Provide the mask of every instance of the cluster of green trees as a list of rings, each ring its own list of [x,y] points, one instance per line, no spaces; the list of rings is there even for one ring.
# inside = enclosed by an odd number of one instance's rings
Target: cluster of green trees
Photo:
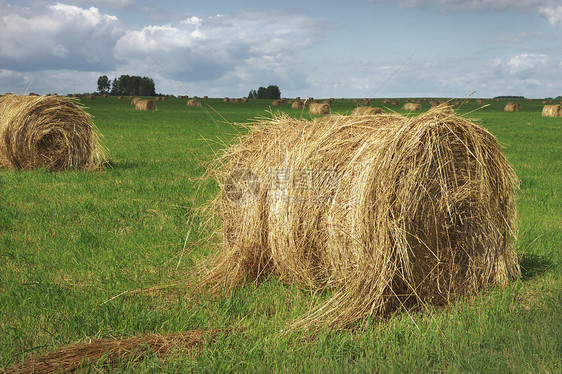
[[[250,90],[250,91],[248,95],[248,99],[280,99],[281,97],[281,93],[279,87],[275,85],[270,85],[266,88],[267,87],[259,87],[258,91],[254,90]]]
[[[113,95],[122,95],[145,96],[155,96],[156,94],[154,81],[150,78],[146,77],[123,75],[110,81],[110,80],[106,75],[102,75],[98,79],[97,83],[99,92],[103,94],[105,93],[109,93]]]

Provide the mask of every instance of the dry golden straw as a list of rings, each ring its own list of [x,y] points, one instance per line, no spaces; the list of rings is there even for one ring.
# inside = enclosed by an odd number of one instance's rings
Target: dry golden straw
[[[295,101],[291,104],[291,108],[294,109],[303,109],[304,107],[304,103],[301,101]]]
[[[6,373],[28,374],[35,373],[73,372],[83,370],[91,365],[103,363],[106,368],[115,367],[125,360],[139,363],[147,356],[157,355],[163,358],[175,353],[191,351],[202,348],[205,339],[214,337],[218,334],[219,330],[193,330],[186,332],[166,335],[148,334],[138,337],[123,339],[107,339],[72,345],[64,347],[56,351],[27,359],[23,363],[7,368]]]
[[[562,117],[562,106],[560,105],[544,105],[542,113],[542,117]]]
[[[136,110],[145,111],[156,111],[157,109],[155,101],[150,99],[148,100],[137,100],[135,103],[135,108]]]
[[[439,107],[412,118],[395,115],[351,116],[331,115],[312,121],[295,119],[282,115],[257,124],[233,146],[227,150],[215,172],[222,189],[213,206],[222,225],[222,250],[204,266],[202,284],[214,292],[233,289],[245,282],[253,282],[267,276],[275,276],[285,282],[295,282],[312,290],[331,289],[333,297],[308,315],[299,323],[312,324],[324,323],[334,327],[347,326],[369,316],[382,316],[402,308],[447,304],[458,295],[470,294],[489,284],[503,284],[520,273],[513,243],[516,228],[514,200],[518,179],[502,153],[499,143],[491,133],[466,119],[445,113]]]
[[[89,114],[70,100],[64,97],[48,96],[25,96],[10,95],[0,98],[0,167],[12,169],[30,169],[44,167],[48,170],[81,169],[98,168],[104,160],[104,154],[99,140],[99,136]]]

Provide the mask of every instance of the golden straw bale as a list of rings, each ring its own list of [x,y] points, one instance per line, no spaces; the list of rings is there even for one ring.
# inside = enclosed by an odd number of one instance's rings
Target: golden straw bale
[[[143,100],[141,98],[137,97],[133,97],[131,101],[130,105],[135,106],[136,106],[136,104],[139,100]]]
[[[562,117],[562,106],[560,105],[546,105],[543,107],[542,116],[545,117]]]
[[[385,113],[383,112],[385,111],[380,108],[376,107],[364,106],[359,106],[353,110],[351,114],[352,116],[369,115],[373,115],[380,114]]]
[[[90,169],[99,167],[104,161],[104,154],[97,131],[89,114],[68,98],[53,96],[23,96],[11,95],[0,98],[0,167],[12,169],[30,169],[44,167],[48,170],[81,169]]]
[[[303,109],[304,107],[304,103],[301,101],[296,101],[296,100],[291,104],[291,108],[296,109]]]
[[[272,106],[281,106],[283,105],[283,101],[279,99],[276,100],[275,99],[272,103]]]
[[[499,143],[491,133],[466,119],[445,113],[436,108],[413,118],[390,114],[360,117],[332,115],[309,121],[281,115],[253,126],[219,159],[213,172],[222,188],[212,205],[221,223],[222,247],[201,269],[201,286],[209,287],[212,292],[229,291],[241,284],[269,276],[313,290],[332,290],[332,299],[317,305],[296,325],[325,324],[334,327],[347,326],[371,315],[383,316],[403,308],[446,305],[460,295],[470,295],[489,284],[504,284],[519,274],[518,260],[514,250],[513,236],[516,231],[515,196],[518,180],[503,154]]]
[[[87,95],[86,99],[87,98],[89,100],[95,100],[96,96],[94,95]]]
[[[196,98],[194,98],[187,101],[187,106],[198,107],[202,106],[201,105],[201,102]]]
[[[309,114],[314,115],[321,115],[330,114],[330,109],[331,111],[330,105],[323,103],[311,103],[309,109]]]
[[[402,108],[403,110],[412,111],[420,111],[421,109],[421,104],[417,103],[405,103]]]
[[[520,109],[519,108],[518,104],[511,103],[507,103],[504,108],[504,111],[507,112],[516,112]]]
[[[137,100],[135,104],[135,108],[136,110],[145,111],[156,111],[157,109],[155,101],[153,100],[147,99],[149,100]]]

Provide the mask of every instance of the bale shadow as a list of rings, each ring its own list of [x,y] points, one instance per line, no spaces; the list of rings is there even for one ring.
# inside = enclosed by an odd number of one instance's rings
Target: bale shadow
[[[551,258],[545,256],[541,256],[534,254],[527,254],[522,255],[520,259],[521,275],[522,280],[528,280],[532,278],[537,276],[542,275],[550,270],[554,267],[554,263]]]

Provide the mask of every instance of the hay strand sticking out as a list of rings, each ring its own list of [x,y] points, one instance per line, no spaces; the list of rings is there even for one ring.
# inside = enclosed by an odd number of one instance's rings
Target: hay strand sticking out
[[[543,108],[542,113],[542,117],[562,117],[562,105],[545,105]]]
[[[352,116],[371,115],[375,115],[385,113],[383,112],[385,111],[380,108],[376,107],[364,106],[359,106],[353,110],[351,114]]]
[[[272,275],[285,282],[295,282],[313,290],[328,288],[333,291],[333,298],[305,319],[305,323],[324,323],[336,327],[346,326],[370,315],[383,315],[404,307],[422,307],[427,304],[444,305],[459,295],[474,293],[489,283],[504,283],[519,274],[519,266],[512,242],[515,225],[514,194],[518,181],[493,134],[467,120],[444,112],[437,108],[413,118],[387,114],[360,117],[332,115],[313,121],[300,120],[281,116],[252,127],[240,142],[229,149],[222,160],[224,166],[217,171],[222,189],[214,204],[222,226],[222,252],[212,259],[201,283],[216,291],[233,289],[239,284]]]
[[[0,98],[0,166],[11,169],[30,169],[44,167],[48,170],[81,169],[90,169],[99,167],[105,160],[103,149],[100,142],[100,137],[89,114],[72,101],[64,97],[46,96],[21,96],[11,95]]]
[[[314,115],[323,115],[330,114],[330,105],[325,103],[311,103],[309,109],[309,114]]]
[[[157,109],[155,101],[153,100],[147,99],[149,100],[137,100],[135,103],[135,108],[136,110],[145,111],[156,111]]]

